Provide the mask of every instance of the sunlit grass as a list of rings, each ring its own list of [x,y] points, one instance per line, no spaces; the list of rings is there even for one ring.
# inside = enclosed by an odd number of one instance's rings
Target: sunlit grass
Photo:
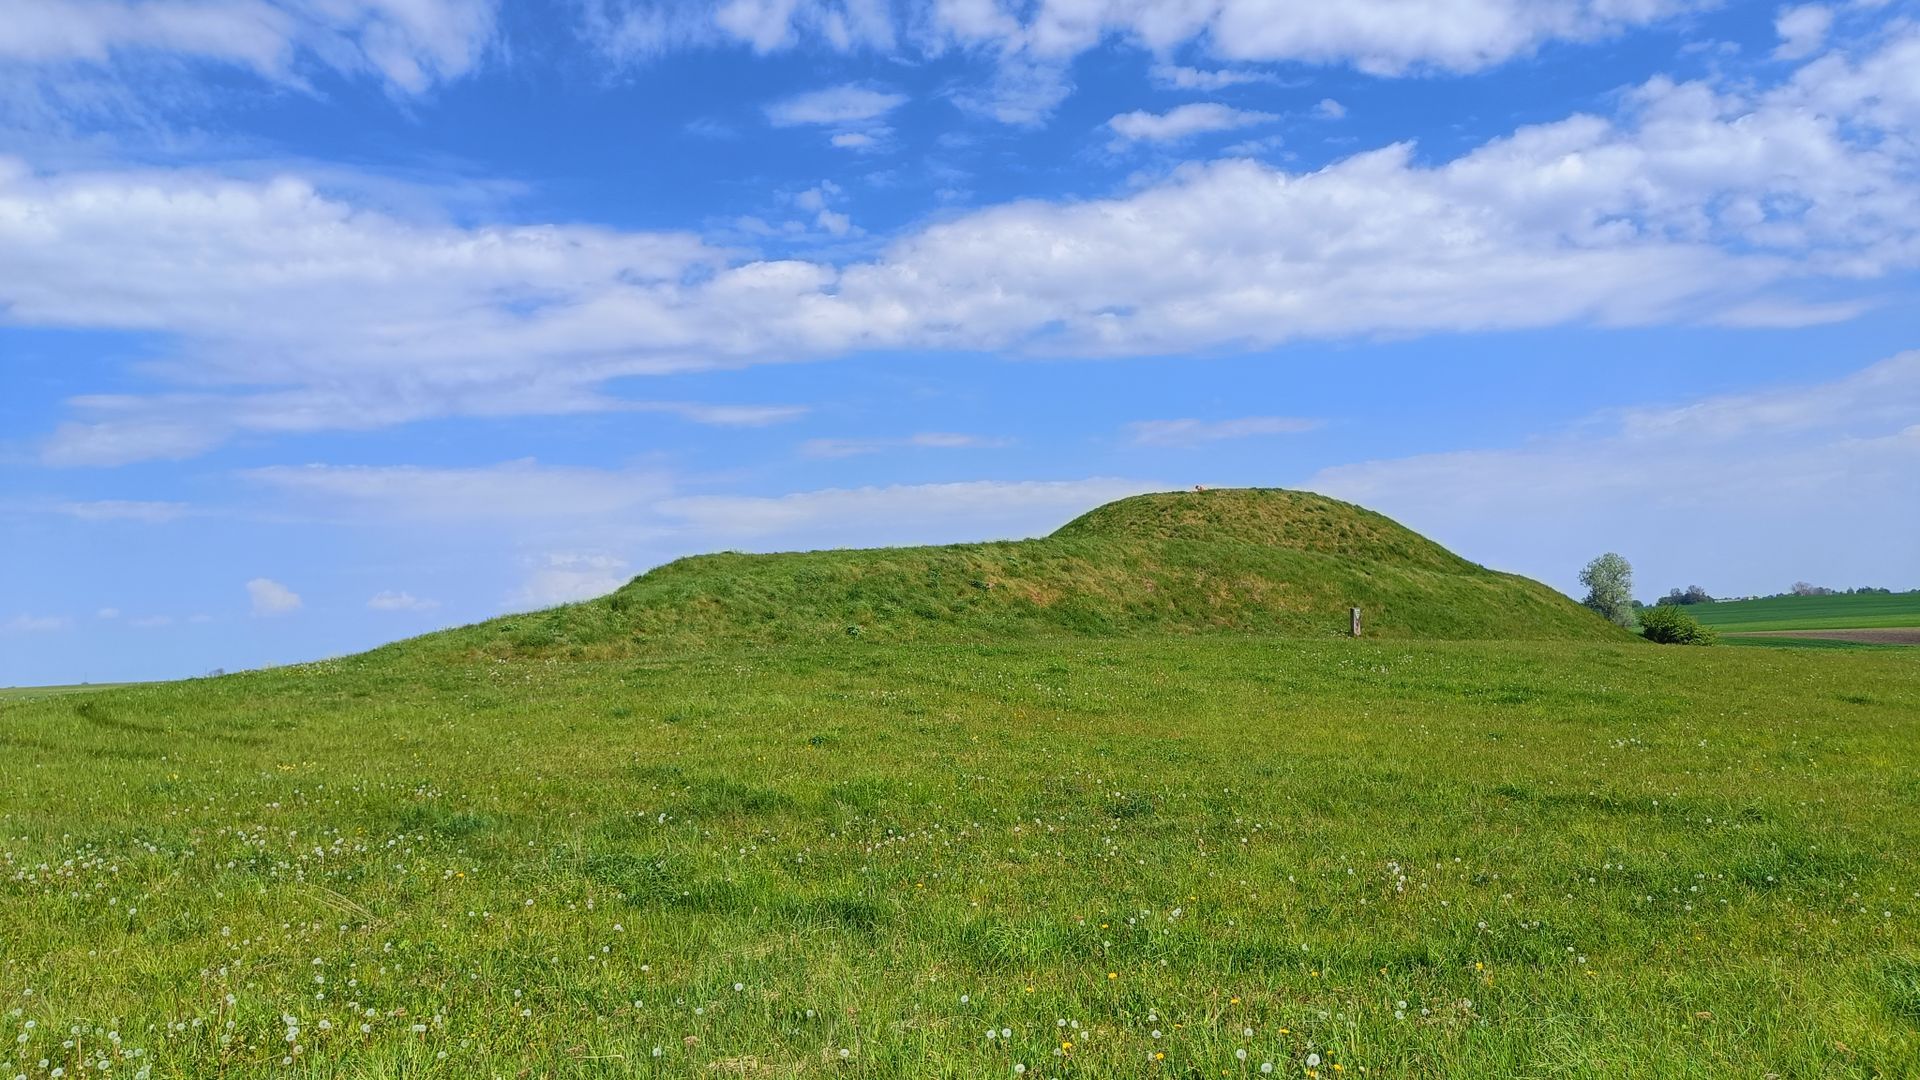
[[[1912,652],[1664,649],[1646,645],[1322,642],[1222,637],[879,647],[868,643],[595,662],[489,660],[450,666],[401,649],[358,660],[0,706],[0,1076],[520,1076],[1166,1076],[1643,1076],[1920,1076],[1920,743],[1920,667]]]

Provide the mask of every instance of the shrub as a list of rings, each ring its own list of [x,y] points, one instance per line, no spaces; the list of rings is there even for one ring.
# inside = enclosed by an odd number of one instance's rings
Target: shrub
[[[1703,626],[1691,615],[1676,605],[1662,605],[1640,611],[1641,633],[1649,640],[1662,644],[1707,645],[1717,641],[1717,634],[1709,628]]]

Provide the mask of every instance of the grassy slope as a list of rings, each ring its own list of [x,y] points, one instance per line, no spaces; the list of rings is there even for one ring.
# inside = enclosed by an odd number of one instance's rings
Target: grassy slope
[[[1703,623],[1726,632],[1808,629],[1849,629],[1920,626],[1920,592],[1889,595],[1865,595],[1814,597],[1782,597],[1692,605],[1686,609]]]
[[[660,567],[603,600],[485,623],[433,639],[434,646],[499,655],[618,656],[735,644],[817,643],[857,636],[870,641],[975,640],[1232,631],[1328,637],[1347,633],[1349,606],[1362,606],[1368,635],[1397,638],[1617,639],[1623,634],[1545,585],[1473,565],[1376,513],[1315,495],[1277,490],[1220,490],[1144,496],[1108,504],[1042,540],[930,547],[695,557]]]
[[[298,1046],[306,1074],[409,1077],[705,1075],[915,1077],[1093,1077],[1306,1075],[1306,1054],[1321,1055],[1320,1076],[1920,1076],[1920,669],[1909,653],[1686,649],[1586,643],[1294,641],[1219,637],[723,650],[655,660],[484,659],[451,665],[431,649],[0,707],[0,1073],[114,1053],[116,1075],[260,1077]]]

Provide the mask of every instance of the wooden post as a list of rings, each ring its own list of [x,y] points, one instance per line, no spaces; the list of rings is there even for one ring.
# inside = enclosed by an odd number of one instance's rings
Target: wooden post
[[[1357,638],[1361,636],[1361,610],[1358,606],[1350,608],[1351,630],[1351,636]]]

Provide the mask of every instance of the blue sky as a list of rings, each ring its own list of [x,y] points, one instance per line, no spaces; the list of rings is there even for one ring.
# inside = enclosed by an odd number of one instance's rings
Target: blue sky
[[[1643,598],[1696,582],[1719,594],[1774,592],[1802,578],[1834,586],[1920,587],[1920,8],[1899,2],[1775,5],[1662,0],[1347,0],[1040,0],[647,2],[623,0],[13,0],[0,30],[0,548],[0,684],[167,677],[327,656],[498,613],[588,597],[683,553],[1036,536],[1107,498],[1192,484],[1305,486],[1383,510],[1480,561],[1573,590],[1581,563],[1610,548],[1634,561]]]

